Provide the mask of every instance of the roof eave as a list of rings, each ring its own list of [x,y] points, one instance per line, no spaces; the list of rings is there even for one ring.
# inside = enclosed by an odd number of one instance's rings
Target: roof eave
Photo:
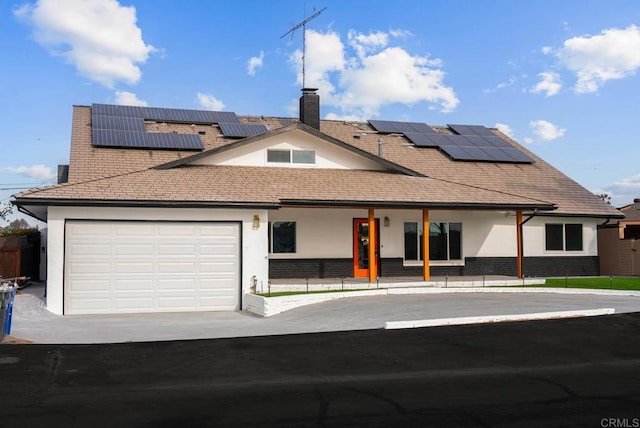
[[[135,207],[158,208],[217,208],[276,209],[280,207],[279,203],[265,202],[257,202],[249,201],[245,202],[225,201],[168,201],[146,200],[104,200],[82,199],[49,199],[39,198],[35,199],[21,198],[11,202],[18,207],[35,206],[61,206],[104,207],[108,206],[117,207]]]
[[[501,211],[534,210],[541,210],[548,211],[556,209],[555,205],[539,204],[472,203],[457,202],[432,202],[426,201],[422,202],[418,201],[362,201],[340,200],[312,200],[284,199],[280,201],[283,207],[287,206],[343,207],[373,207],[394,208],[437,209],[458,210],[462,209],[475,210],[497,210]]]

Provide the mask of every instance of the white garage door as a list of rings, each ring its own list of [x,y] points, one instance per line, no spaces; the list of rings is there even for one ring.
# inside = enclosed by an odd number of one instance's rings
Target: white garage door
[[[65,267],[64,300],[65,314],[157,312],[232,310],[238,309],[240,298],[240,225],[235,223],[168,222],[119,221],[67,221],[65,239]]]

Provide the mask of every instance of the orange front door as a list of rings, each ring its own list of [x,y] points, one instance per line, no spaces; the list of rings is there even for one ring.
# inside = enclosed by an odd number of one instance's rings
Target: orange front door
[[[369,277],[369,242],[370,238],[369,229],[369,220],[365,218],[353,219],[353,255],[354,277]],[[379,238],[374,240],[376,244],[375,258],[374,263],[379,267]],[[376,230],[376,236],[379,237],[379,224],[378,219],[375,220]],[[376,270],[379,272],[379,268]]]

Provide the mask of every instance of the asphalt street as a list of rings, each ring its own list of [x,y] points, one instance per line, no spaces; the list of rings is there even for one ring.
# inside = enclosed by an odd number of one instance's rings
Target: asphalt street
[[[0,426],[7,427],[174,427],[391,427],[575,427],[640,426],[640,312],[597,317],[397,330],[372,330],[198,340],[88,345],[0,345]]]

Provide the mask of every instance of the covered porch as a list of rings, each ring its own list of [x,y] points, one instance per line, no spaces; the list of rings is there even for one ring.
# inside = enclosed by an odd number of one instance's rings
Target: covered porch
[[[295,206],[268,212],[269,281],[261,281],[253,288],[266,290],[269,285],[280,288],[297,284],[298,288],[340,289],[345,288],[376,288],[388,284],[427,286],[449,286],[463,281],[474,286],[491,281],[513,285],[504,278],[523,279],[523,226],[532,216],[523,220],[523,211],[512,207],[447,207],[427,208],[414,206],[370,207]]]

